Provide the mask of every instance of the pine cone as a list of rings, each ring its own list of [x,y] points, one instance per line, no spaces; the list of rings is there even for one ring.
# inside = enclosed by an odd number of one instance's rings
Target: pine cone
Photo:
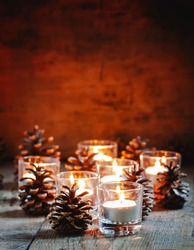
[[[138,170],[137,171],[134,165],[134,169],[128,170],[124,170],[125,173],[123,177],[124,179],[129,181],[138,183],[143,185],[143,195],[142,214],[142,219],[146,219],[144,218],[147,217],[152,210],[154,203],[154,197],[153,186],[150,179],[143,178],[141,173],[145,170],[142,168],[141,168]]]
[[[27,171],[20,180],[19,190],[20,204],[21,207],[26,213],[39,215],[48,214],[51,206],[50,203],[53,202],[56,194],[55,184],[53,172],[52,170],[48,170],[43,167],[40,167],[38,163],[30,163],[31,167],[25,170]]]
[[[93,153],[89,155],[87,151],[76,150],[75,155],[76,156],[69,156],[67,160],[69,164],[65,164],[65,168],[68,170],[84,170],[96,172],[96,160],[94,160],[94,156],[98,153]]]
[[[139,157],[143,150],[145,150],[149,141],[148,139],[144,139],[144,141],[140,136],[136,136],[138,137],[132,139],[132,140],[129,141],[129,145],[126,146],[126,150],[123,150],[121,153],[122,156],[120,157],[127,159],[131,159],[139,162]]]
[[[163,207],[171,209],[178,209],[182,208],[184,204],[188,199],[190,188],[188,183],[180,181],[182,177],[186,177],[186,174],[181,172],[180,169],[179,165],[175,165],[174,167],[172,161],[169,165],[165,165],[167,171],[166,171],[162,173],[158,173],[158,182],[155,184],[154,189],[154,195],[156,203],[157,203]]]
[[[76,196],[76,190],[79,188],[76,188],[76,184],[75,184],[70,188],[66,186],[63,186],[63,189],[60,194],[55,200],[55,201],[52,206],[52,209],[48,217],[49,217],[52,228],[55,229],[59,230],[66,234],[73,234],[82,233],[87,229],[89,224],[92,224],[92,217],[89,213],[89,212],[92,208],[90,200],[83,201],[82,198],[88,192],[83,192],[83,193]]]
[[[14,173],[16,182],[18,178],[18,160],[20,157],[29,156],[29,155],[34,156],[51,156],[60,159],[60,155],[59,146],[57,145],[50,145],[50,143],[52,143],[54,139],[52,136],[45,138],[43,136],[45,132],[43,129],[39,129],[39,125],[35,125],[33,130],[34,131],[30,132],[25,131],[23,141],[24,143],[18,146],[18,148],[20,151],[20,155],[16,156],[15,159],[15,169]]]

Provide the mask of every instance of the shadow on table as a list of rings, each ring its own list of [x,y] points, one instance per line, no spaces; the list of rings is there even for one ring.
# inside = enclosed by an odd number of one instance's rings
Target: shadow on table
[[[13,218],[13,219],[16,218],[20,218],[20,219],[24,218],[28,219],[27,218],[33,219],[31,218],[42,218],[46,216],[37,215],[35,216],[26,214],[19,206],[18,209],[15,209],[10,211],[6,211],[0,212],[0,218],[10,218],[8,219]]]
[[[3,188],[0,190],[5,191],[14,191],[12,190],[17,191],[18,189],[18,185],[15,181],[11,181],[9,182],[3,182]]]
[[[16,210],[8,211],[0,212],[0,218],[7,218],[5,217],[10,218],[23,218],[27,217],[25,213],[21,210],[17,209],[18,210],[14,209]]]
[[[97,235],[98,235],[98,231],[97,229],[95,230],[88,230],[84,233],[74,234],[65,234],[64,232],[55,230],[51,228],[49,229],[43,230],[38,233],[37,238],[42,239],[50,239],[63,238],[67,238],[72,237],[70,238],[83,237],[84,235],[84,238],[89,237],[90,237],[94,238],[96,234]]]

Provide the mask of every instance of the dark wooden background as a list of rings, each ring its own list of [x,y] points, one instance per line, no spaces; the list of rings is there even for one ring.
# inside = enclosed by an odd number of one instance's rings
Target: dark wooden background
[[[18,154],[17,145],[21,142],[24,130],[31,130],[36,123],[46,130],[46,135],[55,137],[55,143],[60,145],[63,158],[73,154],[78,142],[85,139],[110,139],[117,140],[121,148],[132,138],[138,135],[150,139],[150,145],[165,149],[172,148],[186,153],[188,158],[194,147],[194,95],[193,91],[194,71],[194,6],[193,1],[185,0],[168,1],[164,0],[139,0],[135,1],[123,0],[38,0],[28,1],[24,0],[14,1],[0,0],[0,137],[4,138],[7,146],[6,157],[10,158]]]

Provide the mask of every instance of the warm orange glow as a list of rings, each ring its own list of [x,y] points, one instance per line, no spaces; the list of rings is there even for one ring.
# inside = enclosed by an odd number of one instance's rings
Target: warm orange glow
[[[121,193],[120,186],[117,186],[116,189],[117,194],[119,195],[119,199],[121,202],[124,201],[125,197],[124,193]]]
[[[93,152],[98,154],[96,155],[95,155],[93,159],[97,161],[111,161],[112,159],[112,157],[107,155],[105,155],[99,152],[98,149],[94,149],[94,151]]]
[[[79,190],[84,190],[85,188],[85,183],[84,179],[80,179],[78,182],[78,186]]]
[[[97,147],[95,147],[93,151],[93,153],[99,153],[99,151]]]
[[[164,164],[166,164],[166,157],[164,156],[162,156],[161,162]]]
[[[74,183],[75,183],[73,175],[71,173],[70,178],[70,182],[72,186]]]
[[[117,162],[116,161],[115,159],[113,162],[113,171],[114,171],[116,176],[118,177],[122,175],[122,168],[118,166]]]
[[[155,166],[156,168],[160,168],[160,161],[158,160],[155,161]]]
[[[121,192],[119,200],[121,201],[121,202],[125,200],[125,196],[123,192],[122,194]]]
[[[121,193],[120,192],[120,186],[117,185],[116,190],[117,194]]]

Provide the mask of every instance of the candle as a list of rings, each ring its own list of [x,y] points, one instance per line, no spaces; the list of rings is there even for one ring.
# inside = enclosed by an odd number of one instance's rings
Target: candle
[[[148,179],[149,177],[152,181],[152,184],[155,184],[157,181],[157,174],[160,172],[165,172],[166,170],[166,168],[164,166],[160,165],[160,161],[158,159],[157,161],[156,159],[155,164],[154,166],[150,166],[145,169],[145,173]],[[165,162],[165,160],[163,157],[162,162]]]
[[[94,192],[90,189],[85,188],[85,180],[81,178],[78,181],[78,191],[77,189],[76,194],[77,196],[84,192],[86,192],[88,193],[84,195],[83,198],[85,200],[92,199],[93,194]],[[70,182],[72,186],[75,183],[73,175],[70,176]]]
[[[96,161],[111,161],[112,159],[112,157],[101,153],[98,151],[99,150],[95,148],[93,153],[96,153],[96,155],[92,158]]]
[[[123,169],[127,167],[125,166],[119,166],[118,167],[117,162],[115,159],[112,164],[112,166],[109,166],[109,171],[111,167],[111,172],[116,173],[113,175],[108,175],[104,176],[101,178],[101,182],[117,181],[125,180],[123,179],[125,178],[121,177],[123,173]]]
[[[104,217],[112,222],[123,223],[127,223],[127,222],[135,220],[137,216],[136,202],[133,200],[125,200],[124,196],[121,192],[119,200],[107,201],[103,203],[104,213]],[[116,192],[120,192],[120,189],[119,191]]]
[[[121,181],[125,179],[121,177],[116,175],[107,175],[109,176],[105,176],[101,178],[101,182],[118,181]]]
[[[100,161],[109,161],[113,158],[111,157],[117,157],[118,151],[117,153],[117,148],[118,146],[116,142],[108,140],[83,140],[85,141],[80,141],[77,145],[78,149],[82,151],[87,151],[89,155],[93,153],[98,153],[101,155],[96,155],[95,158],[95,160]],[[103,156],[104,154],[105,156],[105,157]],[[107,157],[108,156],[110,157]]]
[[[99,230],[104,234],[114,236],[121,236],[133,234],[138,233],[141,227],[142,213],[142,209],[143,187],[141,184],[133,182],[127,182],[127,186],[125,186],[125,181],[118,181],[116,182],[109,182],[103,183],[101,182],[98,186],[98,210],[99,226]]]

